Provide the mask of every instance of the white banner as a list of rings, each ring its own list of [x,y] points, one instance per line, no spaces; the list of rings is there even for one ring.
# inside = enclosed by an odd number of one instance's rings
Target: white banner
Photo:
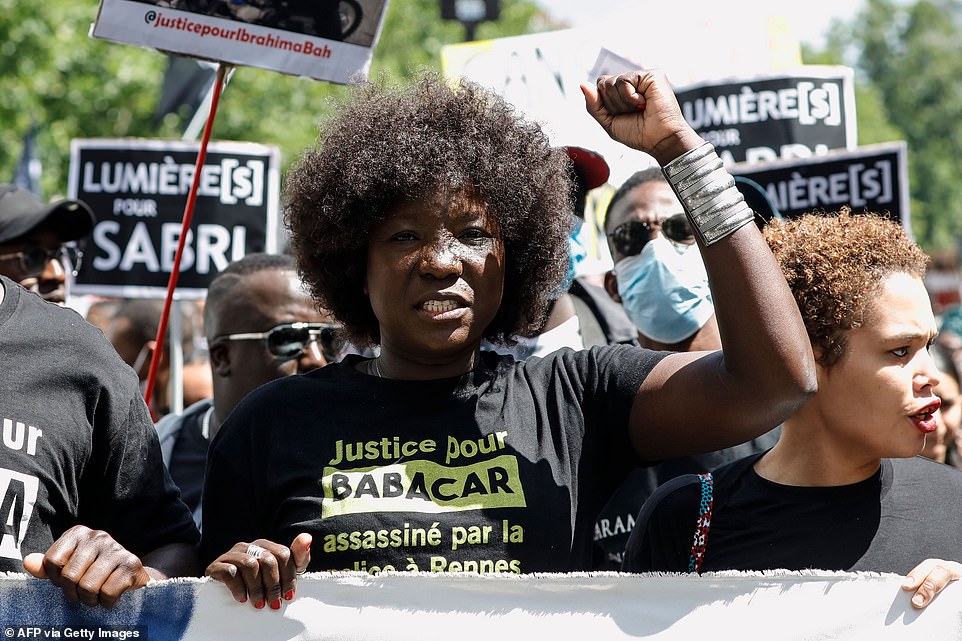
[[[962,586],[950,585],[926,610],[914,610],[898,576],[874,574],[773,572],[659,576],[614,574],[516,575],[316,573],[299,579],[296,598],[276,611],[235,603],[222,585],[195,579],[156,582],[126,595],[114,610],[70,604],[51,583],[12,574],[0,579],[0,626],[4,639],[131,639],[157,641],[228,639],[232,641],[327,640],[389,641],[437,639],[461,641],[503,639],[608,639],[691,640],[705,638],[762,641],[825,639],[879,641],[894,639],[954,640],[962,638]]]

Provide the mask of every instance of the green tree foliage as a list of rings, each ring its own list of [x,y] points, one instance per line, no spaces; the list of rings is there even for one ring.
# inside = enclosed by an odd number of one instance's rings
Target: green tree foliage
[[[166,65],[166,56],[155,51],[93,39],[86,34],[98,11],[98,0],[0,0],[0,143],[0,182],[10,181],[20,156],[22,137],[33,121],[39,125],[38,146],[43,169],[42,185],[46,196],[66,193],[70,140],[76,138],[119,137],[180,138],[191,114],[171,114],[158,124],[152,119]],[[214,140],[243,140],[280,146],[285,167],[316,137],[316,125],[332,108],[331,99],[346,96],[346,87],[250,68],[236,69],[220,103],[213,133]],[[439,52],[442,46],[463,41],[465,32],[459,23],[441,21],[439,0],[391,0],[372,64],[372,74],[393,81],[409,77],[418,67],[440,68]],[[537,8],[526,0],[502,0],[501,20],[478,26],[477,38],[491,38],[518,35],[551,28]]]
[[[962,88],[962,31],[959,4],[946,0],[919,0],[909,3],[886,0],[868,0],[852,23],[836,25],[830,35],[827,51],[821,54],[838,59],[851,58],[857,70],[859,137],[862,144],[902,138],[909,144],[910,185],[913,228],[917,240],[927,250],[936,250],[956,245],[962,230],[962,205],[959,198],[958,177],[962,168]]]
[[[905,139],[905,134],[890,121],[882,96],[878,87],[871,82],[864,71],[856,68],[854,85],[856,101],[858,144],[864,145]],[[852,56],[846,55],[845,48],[850,42],[847,24],[836,21],[827,35],[826,48],[819,51],[803,46],[802,58],[806,64],[836,65],[845,64],[851,66],[855,63],[846,59]]]
[[[163,55],[131,47],[124,48],[87,37],[88,27],[96,16],[97,4],[91,0],[54,0],[38,3],[15,0],[0,0],[0,104],[0,180],[9,182],[20,155],[22,137],[33,121],[39,125],[38,144],[39,156],[44,168],[43,185],[46,195],[63,194],[66,190],[66,171],[69,158],[69,141],[76,137],[156,136],[175,135],[173,130],[158,130],[151,125],[151,117],[165,63]]]

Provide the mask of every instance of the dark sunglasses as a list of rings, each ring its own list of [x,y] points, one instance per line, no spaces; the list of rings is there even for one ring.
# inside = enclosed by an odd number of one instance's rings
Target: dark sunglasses
[[[224,341],[254,340],[264,342],[271,354],[279,358],[290,360],[298,357],[313,341],[318,344],[325,359],[329,362],[339,361],[344,344],[339,334],[340,325],[328,323],[295,322],[278,325],[265,332],[241,333],[218,336],[213,339],[212,343]]]
[[[65,245],[55,248],[29,247],[17,252],[0,255],[0,261],[18,259],[21,272],[26,276],[37,276],[41,274],[51,260],[57,260],[63,267],[65,272],[69,272],[74,278],[78,273],[82,264],[83,251],[74,245]]]
[[[651,239],[651,226],[644,222],[633,220],[620,224],[607,234],[618,253],[624,256],[633,256],[639,254]],[[687,217],[683,212],[669,217],[662,222],[661,231],[664,236],[676,242],[691,242],[694,238]]]

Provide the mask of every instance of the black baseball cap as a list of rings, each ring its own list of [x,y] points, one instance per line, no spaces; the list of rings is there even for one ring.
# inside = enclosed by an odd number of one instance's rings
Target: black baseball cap
[[[29,191],[11,184],[0,184],[0,243],[10,242],[30,232],[42,224],[48,225],[62,243],[80,239],[90,234],[96,221],[93,213],[89,206],[79,200],[63,199],[46,205],[35,195]]]

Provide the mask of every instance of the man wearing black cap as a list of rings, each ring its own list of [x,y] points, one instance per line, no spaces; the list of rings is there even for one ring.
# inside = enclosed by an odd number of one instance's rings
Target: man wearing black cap
[[[46,206],[29,191],[3,183],[0,187],[0,274],[8,277],[47,300],[62,305],[66,297],[66,272],[78,270],[80,254],[76,248],[67,244],[87,236],[92,230],[95,222],[93,214],[85,203],[74,200],[61,200]]]
[[[27,571],[61,586],[68,599],[91,605],[113,606],[125,591],[144,586],[150,579],[194,573],[194,546],[199,534],[163,466],[158,442],[134,374],[100,332],[72,310],[47,302],[63,303],[65,279],[62,244],[88,234],[94,222],[89,208],[74,200],[45,206],[29,193],[0,184],[0,571]]]

